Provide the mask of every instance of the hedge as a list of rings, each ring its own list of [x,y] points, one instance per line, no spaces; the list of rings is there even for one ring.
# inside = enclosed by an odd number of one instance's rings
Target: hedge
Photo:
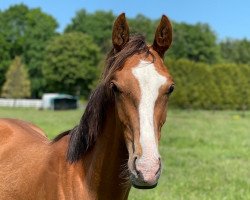
[[[203,109],[224,109],[245,110],[250,109],[250,66],[233,64],[220,64],[210,65],[202,63],[198,63],[186,60],[167,60],[166,63],[175,82],[175,91],[172,96],[169,105],[180,108]]]

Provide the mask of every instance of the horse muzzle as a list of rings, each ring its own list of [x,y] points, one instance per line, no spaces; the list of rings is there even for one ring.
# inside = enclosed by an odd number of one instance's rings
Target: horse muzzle
[[[131,172],[131,180],[132,184],[135,188],[142,189],[151,189],[157,186],[158,180],[160,176],[161,172],[161,162],[160,158],[156,159],[151,159],[139,158],[135,157],[133,164],[133,169]]]

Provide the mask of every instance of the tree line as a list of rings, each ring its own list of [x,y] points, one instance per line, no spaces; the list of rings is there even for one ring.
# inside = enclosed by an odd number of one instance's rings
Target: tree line
[[[20,57],[24,70],[25,69],[28,75],[24,79],[29,79],[30,85],[30,93],[33,98],[39,98],[45,92],[60,92],[83,96],[87,98],[90,92],[98,81],[102,68],[104,64],[105,56],[111,47],[111,38],[113,22],[116,17],[112,12],[98,11],[93,13],[89,13],[82,9],[78,11],[62,33],[57,33],[58,23],[52,16],[44,12],[39,8],[32,9],[23,4],[10,6],[7,10],[0,11],[0,91],[6,95],[7,80],[11,64],[14,65]],[[166,60],[176,61],[183,59],[197,63],[205,63],[209,66],[218,64],[233,63],[238,66],[250,64],[250,41],[246,39],[237,40],[233,39],[225,39],[219,42],[216,34],[208,24],[200,23],[195,24],[179,23],[173,21],[174,37],[172,47],[166,55]],[[128,19],[132,34],[140,33],[144,35],[149,43],[152,43],[157,25],[159,21],[150,19],[141,14],[133,18]]]

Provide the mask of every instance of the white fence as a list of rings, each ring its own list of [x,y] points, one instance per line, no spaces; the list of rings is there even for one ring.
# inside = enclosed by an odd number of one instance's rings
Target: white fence
[[[42,100],[30,99],[6,99],[0,98],[0,107],[28,107],[41,108],[42,106]]]

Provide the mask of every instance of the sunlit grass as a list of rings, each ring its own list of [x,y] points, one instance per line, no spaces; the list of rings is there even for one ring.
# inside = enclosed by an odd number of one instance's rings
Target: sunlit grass
[[[192,111],[170,110],[168,116],[167,123],[163,128],[160,148],[164,169],[157,188],[150,190],[142,190],[132,189],[129,198],[131,200],[231,200],[250,200],[250,112],[246,112],[244,119],[241,112],[231,111]],[[18,109],[0,108],[0,117],[8,117],[17,118],[30,121],[36,124],[44,130],[48,135],[51,138],[62,131],[71,128],[79,122],[82,111],[40,111],[32,109]]]
[[[9,108],[0,108],[0,117],[11,118],[15,118],[29,121],[40,127],[47,134],[49,138],[52,138],[63,131],[73,128],[75,125],[79,123],[82,112],[81,110],[62,111],[40,110],[33,109],[17,108],[13,109]]]

